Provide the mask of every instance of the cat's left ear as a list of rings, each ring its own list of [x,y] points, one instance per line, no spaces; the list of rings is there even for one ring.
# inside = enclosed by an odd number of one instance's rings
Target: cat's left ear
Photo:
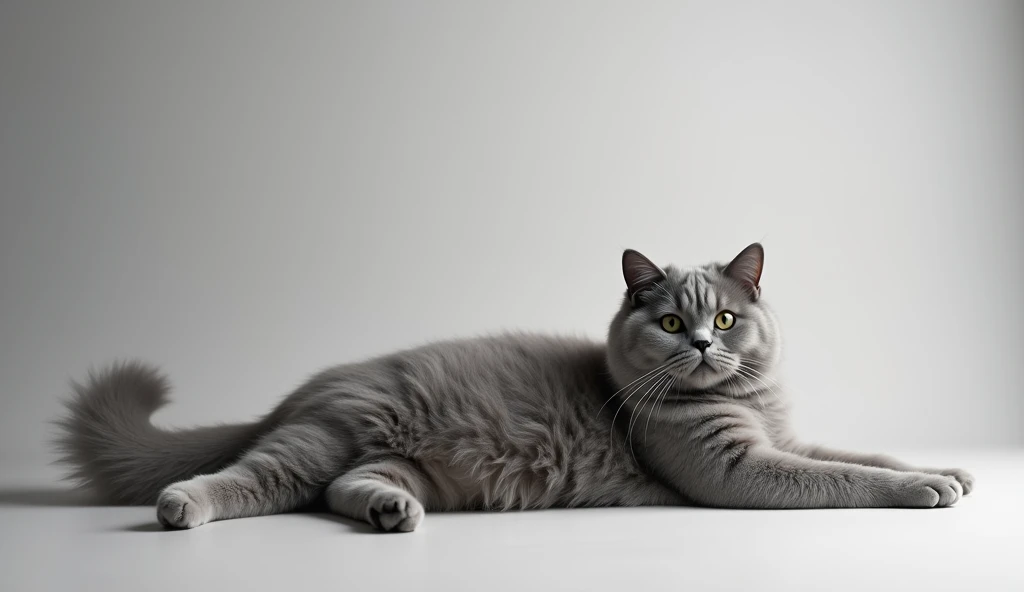
[[[628,248],[623,254],[622,263],[624,278],[627,285],[627,295],[632,305],[636,306],[635,296],[639,293],[649,289],[656,283],[666,279],[664,271],[639,252]]]
[[[764,250],[760,243],[753,243],[747,247],[728,264],[723,274],[740,283],[754,301],[760,297],[759,281],[761,276],[764,259]]]

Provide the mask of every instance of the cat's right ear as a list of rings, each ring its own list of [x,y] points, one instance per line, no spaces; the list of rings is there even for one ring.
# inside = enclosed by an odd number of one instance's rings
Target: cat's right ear
[[[637,306],[636,295],[651,288],[655,283],[666,279],[665,272],[638,251],[628,249],[623,252],[622,265],[624,278],[627,285],[627,295],[632,305]]]

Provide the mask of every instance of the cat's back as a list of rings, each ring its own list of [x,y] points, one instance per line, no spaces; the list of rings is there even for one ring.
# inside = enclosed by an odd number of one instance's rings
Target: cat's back
[[[538,399],[551,401],[580,394],[596,395],[612,386],[606,367],[604,345],[580,338],[521,333],[508,333],[500,335],[435,343],[395,355],[388,361],[402,376],[414,383],[406,386],[427,388],[441,397],[462,397],[466,396],[499,399],[508,403]]]
[[[365,389],[402,398],[411,396],[433,400],[472,398],[507,401],[544,398],[544,392],[555,389],[559,392],[584,389],[593,394],[610,388],[611,380],[605,363],[605,345],[582,338],[523,333],[508,333],[498,335],[436,342],[378,357],[362,362],[339,365],[321,372],[299,391],[307,392],[344,391],[354,395]]]

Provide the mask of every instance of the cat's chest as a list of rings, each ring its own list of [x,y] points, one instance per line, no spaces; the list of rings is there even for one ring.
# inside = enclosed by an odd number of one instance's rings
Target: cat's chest
[[[659,431],[673,433],[679,437],[691,439],[704,433],[707,426],[714,425],[724,419],[728,420],[729,425],[740,426],[748,433],[773,444],[785,440],[789,431],[789,423],[785,405],[781,399],[752,398],[747,400],[740,400],[724,396],[706,396],[699,400],[684,400],[676,406],[667,406],[665,414],[659,423]]]

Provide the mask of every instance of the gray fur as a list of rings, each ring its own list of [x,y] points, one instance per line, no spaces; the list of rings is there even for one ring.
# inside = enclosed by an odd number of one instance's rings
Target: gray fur
[[[932,507],[952,505],[973,487],[973,479],[964,471],[916,469],[888,457],[834,451],[798,442],[788,426],[785,397],[774,373],[780,350],[778,322],[759,296],[763,249],[752,244],[728,265],[712,264],[692,269],[660,268],[632,250],[622,258],[628,291],[612,323],[607,346],[579,339],[517,334],[438,343],[358,363],[332,367],[313,377],[258,422],[176,431],[159,430],[149,422],[149,415],[166,402],[167,383],[156,370],[137,362],[116,365],[75,386],[59,445],[73,477],[113,502],[157,504],[158,520],[170,527],[191,528],[213,520],[287,512],[323,497],[331,511],[393,531],[414,531],[427,511],[474,509],[497,510],[557,507],[697,504],[747,508],[848,507]],[[663,330],[660,318],[677,314],[686,326],[679,334]],[[715,315],[726,309],[735,313],[735,324],[726,331],[715,326]]]

